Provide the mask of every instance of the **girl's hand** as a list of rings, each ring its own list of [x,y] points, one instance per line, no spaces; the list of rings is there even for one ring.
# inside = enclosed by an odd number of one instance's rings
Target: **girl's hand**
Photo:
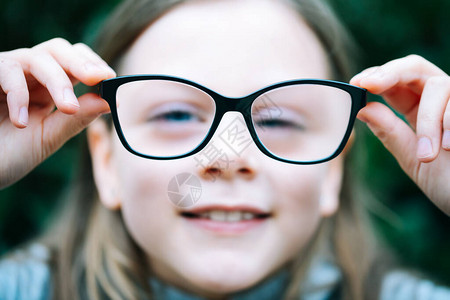
[[[391,61],[379,67],[370,68],[355,76],[349,83],[365,88],[372,93],[381,95],[393,109],[404,116],[409,125],[399,118],[386,106],[380,103],[370,103],[358,113],[358,118],[367,124],[373,132],[398,161],[401,167],[433,202],[448,215],[450,214],[450,77],[440,69],[422,57],[413,55]]]
[[[86,94],[77,99],[73,90],[73,85],[80,81],[87,85],[96,85],[99,81],[115,76],[115,72],[98,56],[88,47],[83,44],[72,45],[67,41],[58,38],[43,43],[29,49],[21,49],[0,53],[0,188],[6,187],[20,179],[59,148],[69,139],[78,133],[99,115],[109,111],[107,103],[95,94]]]

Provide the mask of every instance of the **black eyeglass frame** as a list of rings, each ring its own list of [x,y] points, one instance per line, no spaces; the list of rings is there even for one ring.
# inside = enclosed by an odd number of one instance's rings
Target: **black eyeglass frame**
[[[367,90],[362,88],[345,83],[331,80],[315,79],[301,79],[284,81],[267,86],[243,97],[226,97],[195,82],[179,77],[164,75],[127,75],[105,80],[99,83],[99,95],[108,102],[111,112],[113,123],[119,138],[122,144],[127,150],[133,154],[144,158],[160,160],[166,160],[177,159],[187,157],[199,152],[207,145],[215,133],[224,114],[231,111],[236,111],[242,114],[250,134],[257,147],[266,155],[276,160],[293,164],[301,164],[305,165],[325,162],[334,158],[340,154],[344,148],[350,136],[358,111],[366,105],[367,101]],[[253,103],[257,97],[271,90],[282,87],[302,84],[308,84],[328,86],[337,88],[346,91],[351,97],[352,102],[348,125],[344,136],[339,146],[334,153],[323,159],[312,161],[298,161],[285,159],[272,154],[260,141],[254,127],[251,116],[251,108]],[[215,101],[215,115],[209,131],[201,143],[191,151],[180,155],[166,157],[147,155],[134,150],[127,142],[120,125],[117,111],[116,100],[117,91],[120,86],[127,83],[146,80],[164,80],[178,82],[192,86],[208,94]]]

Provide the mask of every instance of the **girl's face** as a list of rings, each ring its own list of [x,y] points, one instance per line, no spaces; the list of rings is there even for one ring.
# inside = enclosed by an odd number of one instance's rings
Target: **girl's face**
[[[238,131],[243,139],[251,138],[239,113],[228,113],[223,118],[211,143],[222,156],[222,169],[218,170],[214,161],[208,162],[206,150],[187,158],[165,161],[144,159],[127,152],[116,137],[115,132],[109,132],[101,121],[91,126],[89,136],[94,165],[94,173],[101,200],[110,209],[120,208],[129,233],[148,256],[149,264],[154,273],[163,280],[192,292],[210,297],[233,292],[252,286],[293,260],[310,241],[322,217],[332,214],[337,209],[342,169],[342,157],[317,165],[296,165],[279,162],[266,156],[252,143],[243,150],[235,151],[219,136],[232,126],[239,126]],[[297,78],[328,78],[330,71],[325,54],[316,36],[296,12],[282,1],[260,0],[209,1],[199,0],[179,5],[154,22],[135,42],[123,58],[119,72],[123,74],[165,74],[188,78],[224,95],[232,97],[243,96],[272,83]],[[168,195],[168,183],[177,175],[186,172],[193,174],[201,182],[201,197],[193,207],[181,208],[172,203]],[[199,222],[181,213],[201,206],[213,211],[212,205],[217,210],[231,209],[235,211],[258,210],[269,215],[262,219],[225,223],[221,221]],[[229,215],[238,219],[239,212]]]

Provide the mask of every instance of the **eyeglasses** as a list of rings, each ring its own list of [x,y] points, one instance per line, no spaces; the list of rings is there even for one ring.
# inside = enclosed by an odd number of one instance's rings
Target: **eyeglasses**
[[[276,160],[296,164],[313,164],[328,161],[340,154],[349,138],[358,112],[366,103],[366,90],[349,84],[327,80],[304,79],[281,82],[260,89],[244,97],[230,98],[217,93],[197,83],[181,78],[163,75],[132,75],[105,80],[100,83],[100,94],[109,104],[115,129],[122,144],[130,152],[141,157],[162,160],[181,158],[195,154],[204,149],[215,133],[224,114],[231,111],[236,111],[241,113],[253,141],[264,154]]]

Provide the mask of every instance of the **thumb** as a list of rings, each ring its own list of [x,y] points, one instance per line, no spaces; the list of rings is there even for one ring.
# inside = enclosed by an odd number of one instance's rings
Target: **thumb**
[[[88,93],[78,98],[80,106],[80,108],[76,113],[71,115],[63,113],[58,110],[56,110],[46,118],[43,125],[42,142],[43,152],[44,156],[47,156],[59,149],[64,143],[87,127],[92,121],[102,114],[110,111],[109,106],[106,101],[101,98],[97,95],[92,93]]]
[[[377,102],[371,102],[358,113],[358,119],[366,123],[370,129],[397,160],[403,170],[412,178],[414,178],[414,170],[416,170],[419,164],[419,162],[416,157],[416,148],[417,140],[414,131],[389,108],[384,104]]]

